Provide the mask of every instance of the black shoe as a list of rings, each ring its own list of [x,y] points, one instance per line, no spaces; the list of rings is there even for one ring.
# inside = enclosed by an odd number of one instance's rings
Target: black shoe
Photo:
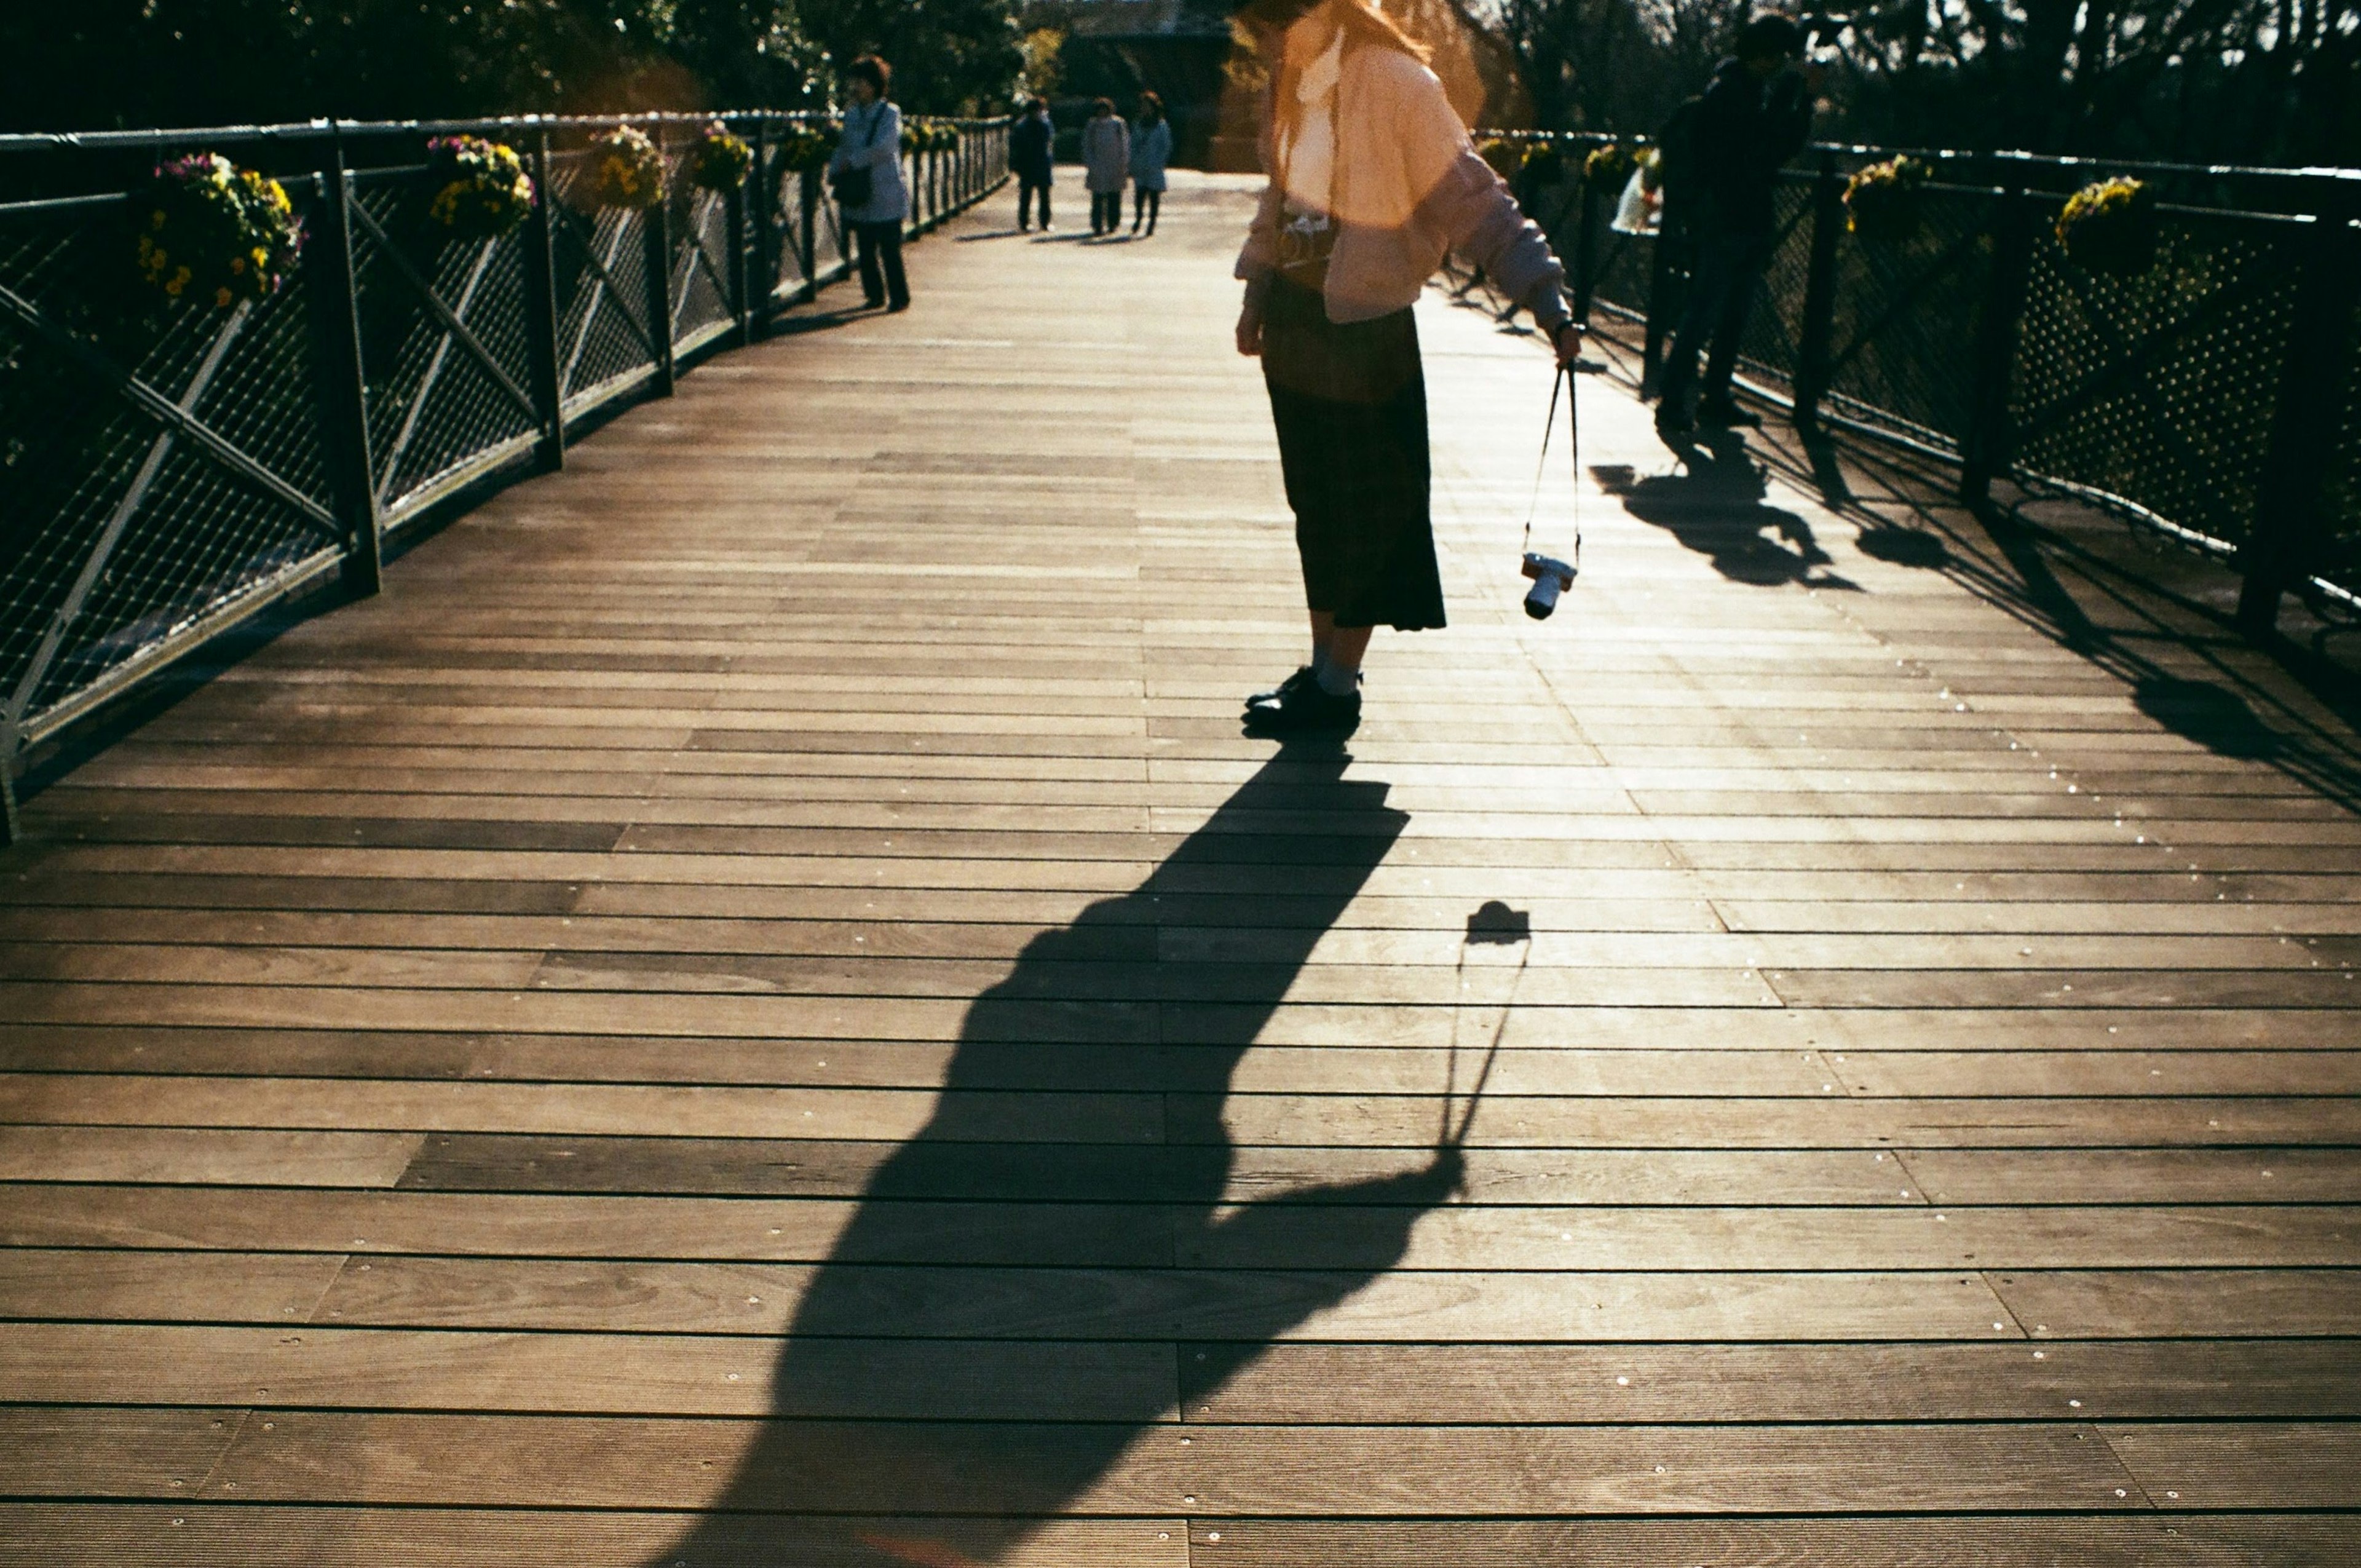
[[[1308,681],[1273,701],[1249,707],[1243,720],[1246,733],[1256,736],[1321,734],[1348,735],[1358,727],[1363,704],[1358,691],[1341,696],[1330,694],[1314,680]]]
[[[888,313],[897,313],[907,311],[910,307],[910,301],[906,299],[893,302],[886,307]]]
[[[1760,416],[1740,406],[1732,399],[1707,399],[1699,407],[1697,417],[1699,423],[1724,428],[1759,428],[1763,422]]]
[[[880,309],[886,303],[883,298],[864,298],[864,308],[871,310]]]
[[[1316,675],[1313,666],[1306,665],[1299,668],[1273,689],[1253,694],[1246,698],[1244,707],[1250,712],[1258,707],[1278,703],[1292,692],[1315,681]]]

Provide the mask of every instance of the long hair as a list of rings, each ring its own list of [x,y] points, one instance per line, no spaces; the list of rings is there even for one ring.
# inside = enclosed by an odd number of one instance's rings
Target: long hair
[[[1379,0],[1314,0],[1314,5],[1301,7],[1296,14],[1302,16],[1325,5],[1345,34],[1348,47],[1372,46],[1395,49],[1423,65],[1429,61],[1432,50],[1412,38],[1383,8]],[[1274,135],[1280,121],[1293,115],[1297,85],[1301,76],[1302,62],[1285,59],[1283,55],[1273,62],[1271,115]],[[1273,34],[1273,46],[1284,35]]]
[[[1432,49],[1415,39],[1383,9],[1379,0],[1329,0],[1348,33],[1355,34],[1359,41],[1395,49],[1422,64],[1430,62]]]

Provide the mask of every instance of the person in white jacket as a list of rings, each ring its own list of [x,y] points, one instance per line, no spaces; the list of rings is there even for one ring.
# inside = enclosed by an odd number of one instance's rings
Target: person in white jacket
[[[1135,211],[1132,234],[1140,235],[1144,221],[1146,233],[1152,236],[1160,210],[1160,199],[1168,185],[1167,169],[1173,150],[1173,133],[1160,95],[1151,91],[1142,94],[1137,121],[1131,136],[1130,173],[1135,193]]]
[[[1120,225],[1123,190],[1127,176],[1131,151],[1129,128],[1115,113],[1112,101],[1103,97],[1094,101],[1092,115],[1082,131],[1081,152],[1093,204],[1092,234],[1097,236],[1115,233]]]
[[[1246,699],[1246,726],[1257,733],[1348,732],[1360,719],[1360,664],[1376,625],[1413,631],[1446,624],[1429,511],[1430,460],[1422,370],[1412,306],[1450,248],[1467,256],[1507,294],[1531,309],[1565,365],[1577,355],[1581,339],[1563,297],[1563,267],[1497,175],[1480,158],[1421,49],[1371,0],[1253,0],[1240,8],[1272,67],[1262,151],[1270,174],[1235,269],[1247,287],[1235,334],[1240,353],[1261,357],[1296,533],[1311,625],[1312,660],[1275,688]]]
[[[911,302],[900,247],[910,203],[902,171],[901,115],[887,97],[891,66],[876,55],[863,55],[847,68],[845,78],[850,104],[844,115],[842,133],[829,167],[829,181],[840,197],[844,220],[852,230],[860,278],[867,305],[903,312]]]

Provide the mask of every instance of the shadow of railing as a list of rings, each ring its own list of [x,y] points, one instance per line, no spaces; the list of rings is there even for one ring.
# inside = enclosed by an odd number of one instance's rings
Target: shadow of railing
[[[1400,1259],[1416,1220],[1459,1185],[1455,1146],[1393,1175],[1225,1206],[1234,1156],[1224,1116],[1229,1078],[1312,953],[1400,836],[1408,817],[1385,806],[1386,784],[1346,780],[1343,750],[1289,747],[1269,761],[1138,886],[1029,941],[1008,975],[971,1004],[932,1119],[882,1165],[796,1310],[773,1376],[772,1416],[694,1530],[651,1563],[701,1568],[758,1562],[942,1565],[999,1562],[1049,1519],[1071,1510],[1147,1433],[1172,1430],[1181,1342],[1191,1343],[1192,1388],[1213,1387],[1298,1324],[1348,1297]],[[1060,1091],[1013,1097],[1003,1091],[1028,1046],[1058,1063]],[[1312,1269],[1268,1268],[1271,1258],[1319,1259]]]

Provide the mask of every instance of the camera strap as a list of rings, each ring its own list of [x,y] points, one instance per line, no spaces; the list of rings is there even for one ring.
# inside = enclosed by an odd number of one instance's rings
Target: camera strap
[[[1578,448],[1578,407],[1572,367],[1560,365],[1554,376],[1549,411],[1524,527],[1521,554],[1530,552],[1532,533],[1562,389],[1568,411],[1570,455],[1574,467],[1572,510],[1574,532],[1572,565],[1579,572],[1582,543],[1580,518],[1581,478]]]

